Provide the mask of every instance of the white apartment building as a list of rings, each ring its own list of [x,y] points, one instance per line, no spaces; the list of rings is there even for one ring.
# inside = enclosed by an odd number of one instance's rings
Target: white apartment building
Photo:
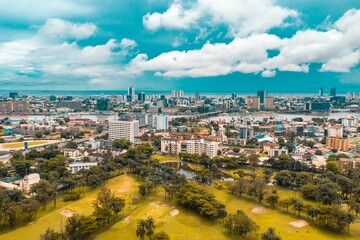
[[[219,142],[210,142],[206,141],[203,139],[199,140],[191,140],[187,141],[187,153],[193,154],[196,153],[200,154],[204,153],[208,156],[212,158],[216,156],[217,156],[217,152],[219,149]]]
[[[179,154],[181,151],[181,142],[175,138],[162,138],[161,141],[161,152],[163,153],[167,153],[175,155]]]
[[[341,138],[343,137],[343,126],[339,125],[336,125],[332,126],[328,126],[328,137],[332,137]]]
[[[109,139],[112,140],[117,139],[121,139],[123,138],[133,143],[135,142],[135,138],[139,136],[139,121],[135,120],[131,121],[120,121],[116,120],[114,121],[110,121],[109,124]]]
[[[268,156],[271,157],[277,157],[282,154],[288,155],[288,149],[283,148],[280,148],[276,149],[269,149],[268,152]]]
[[[161,114],[157,115],[153,115],[153,118],[152,123],[153,127],[157,130],[167,130],[169,127],[169,119],[167,114]]]
[[[351,116],[347,116],[347,117],[341,119],[342,123],[343,126],[348,127],[356,127],[357,119],[355,117]]]
[[[79,162],[75,162],[68,165],[68,168],[69,166],[71,172],[73,173],[71,174],[75,174],[77,173],[81,170],[88,170],[92,167],[98,166],[96,162],[83,162],[85,163]]]

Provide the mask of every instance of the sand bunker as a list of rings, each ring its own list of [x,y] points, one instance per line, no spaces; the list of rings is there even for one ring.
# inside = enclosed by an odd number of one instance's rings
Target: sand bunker
[[[131,216],[127,216],[125,219],[126,222],[130,222],[132,220],[132,216],[130,215]]]
[[[64,216],[69,217],[71,217],[75,215],[75,213],[69,210],[61,210],[60,213],[61,214]]]
[[[309,225],[307,221],[303,220],[296,220],[298,221],[289,222],[289,224],[297,228],[299,228]]]
[[[174,209],[170,211],[169,216],[173,217],[174,216],[178,215],[179,214],[179,210],[175,209]]]
[[[266,209],[264,207],[260,206],[261,207],[256,207],[252,209],[252,213],[259,214],[264,213]]]

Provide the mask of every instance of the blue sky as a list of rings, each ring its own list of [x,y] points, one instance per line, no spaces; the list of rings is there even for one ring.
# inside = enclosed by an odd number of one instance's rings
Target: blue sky
[[[0,0],[0,89],[38,90],[120,90],[132,85],[139,89],[165,90],[182,89],[186,91],[215,92],[253,92],[259,89],[266,89],[272,92],[316,92],[322,86],[327,92],[330,87],[337,87],[340,92],[360,91],[360,0],[354,0],[220,0],[101,0],[54,0],[50,1],[36,0]]]

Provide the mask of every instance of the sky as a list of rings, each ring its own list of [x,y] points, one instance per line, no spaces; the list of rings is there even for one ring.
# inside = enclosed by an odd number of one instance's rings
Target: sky
[[[144,90],[165,90],[180,89],[190,92],[253,92],[264,89],[276,93],[314,93],[323,87],[326,94],[331,87],[336,87],[340,93],[360,91],[360,0],[154,0],[54,0],[50,1],[36,0],[0,0],[0,90],[121,90],[131,86]]]

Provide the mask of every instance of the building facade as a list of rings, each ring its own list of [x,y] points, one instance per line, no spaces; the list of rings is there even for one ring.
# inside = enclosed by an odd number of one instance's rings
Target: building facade
[[[135,142],[135,138],[139,136],[139,121],[135,120],[129,121],[120,121],[116,120],[114,121],[110,121],[109,124],[109,139],[112,140],[117,139],[121,139],[123,138],[133,143]]]

